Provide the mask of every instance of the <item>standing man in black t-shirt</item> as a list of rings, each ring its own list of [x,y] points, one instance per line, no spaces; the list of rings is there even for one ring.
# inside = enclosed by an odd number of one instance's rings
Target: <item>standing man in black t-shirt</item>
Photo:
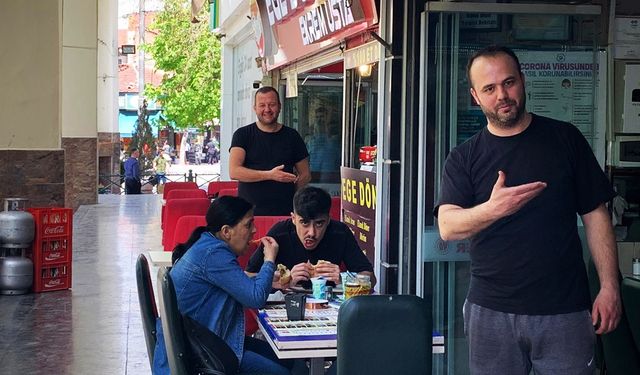
[[[300,283],[304,286],[310,287],[309,279],[313,276],[322,276],[335,284],[340,284],[340,264],[344,264],[349,271],[370,276],[372,287],[376,282],[372,265],[358,245],[351,231],[344,223],[330,219],[329,213],[331,204],[331,197],[327,192],[320,188],[308,186],[296,192],[293,200],[294,210],[290,219],[277,223],[271,228],[267,235],[273,237],[279,245],[279,250],[276,260],[276,264],[282,264],[291,270],[291,279],[289,283],[280,283],[278,271],[274,278],[274,286],[279,288]],[[250,273],[256,273],[260,270],[263,260],[263,250],[261,244],[249,261],[246,271]]]
[[[289,215],[292,210],[292,199],[296,189],[305,186],[311,179],[308,157],[309,155],[303,140],[297,131],[277,122],[281,107],[278,93],[273,87],[265,86],[257,90],[254,100],[254,109],[257,116],[256,122],[238,129],[234,132],[230,149],[229,172],[231,178],[239,181],[238,195],[255,205],[254,214],[258,216],[272,216]]]
[[[443,171],[441,193],[435,210],[443,240],[471,239],[471,282],[464,308],[465,331],[469,340],[471,374],[528,374],[532,368],[536,374],[592,374],[595,367],[594,352],[595,335],[610,332],[617,326],[621,312],[615,237],[605,203],[615,195],[585,139],[574,125],[528,113],[525,109],[525,79],[516,56],[509,48],[491,46],[474,54],[466,67],[472,94],[487,118],[487,127],[450,152]],[[577,224],[576,213],[581,216],[601,285],[600,292],[591,305]]]

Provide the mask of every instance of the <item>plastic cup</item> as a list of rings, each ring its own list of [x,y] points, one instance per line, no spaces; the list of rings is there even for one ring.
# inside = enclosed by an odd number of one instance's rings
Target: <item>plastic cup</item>
[[[341,272],[341,284],[343,292],[346,288],[346,283],[350,281],[351,281],[352,278],[348,272]]]
[[[327,280],[322,277],[313,277],[315,278],[311,278],[312,286],[313,297],[316,299],[325,299],[326,297],[325,291],[326,289],[326,281]]]

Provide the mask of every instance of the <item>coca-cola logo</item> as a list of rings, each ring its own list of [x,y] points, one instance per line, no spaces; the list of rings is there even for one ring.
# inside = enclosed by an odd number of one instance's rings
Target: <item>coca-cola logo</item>
[[[62,284],[62,280],[60,279],[56,279],[49,281],[46,284],[45,282],[45,287],[51,287],[58,286]]]
[[[57,253],[52,253],[48,254],[45,258],[46,261],[50,261],[58,259],[62,256],[60,252],[55,252]]]
[[[62,225],[58,226],[45,227],[44,232],[45,235],[62,234],[64,233],[64,226]]]

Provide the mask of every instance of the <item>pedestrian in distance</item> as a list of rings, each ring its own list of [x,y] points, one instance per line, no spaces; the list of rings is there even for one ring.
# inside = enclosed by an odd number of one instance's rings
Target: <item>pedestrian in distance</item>
[[[140,154],[139,150],[135,147],[130,150],[130,156],[124,163],[125,187],[125,194],[141,194],[141,183],[140,176],[141,178],[139,163],[138,159]]]

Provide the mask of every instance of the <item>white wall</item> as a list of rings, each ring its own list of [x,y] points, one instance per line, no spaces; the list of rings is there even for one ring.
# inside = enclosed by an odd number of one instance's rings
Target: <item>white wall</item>
[[[223,0],[220,11],[221,15],[221,26],[226,35],[222,40],[222,87],[221,110],[221,158],[220,167],[222,180],[229,180],[228,168],[229,150],[233,132],[238,128],[255,121],[255,114],[253,110],[253,97],[255,90],[252,86],[254,81],[261,81],[263,76],[261,69],[256,66],[255,59],[258,55],[258,51],[250,21],[247,17],[249,13],[249,1],[239,3],[233,1]]]
[[[62,0],[54,1],[0,1],[0,68],[0,128],[2,132],[0,139],[0,149],[59,149],[61,144],[60,132],[60,96],[61,86],[60,77],[62,13]]]
[[[117,64],[118,54],[117,24],[118,20],[118,4],[117,0],[98,0],[98,19],[97,32],[98,36],[97,51],[97,132],[115,133],[119,133],[118,122],[118,91],[119,87],[118,76],[118,68]]]
[[[219,9],[220,13],[219,17],[219,21],[221,26],[235,18],[235,14],[246,10],[248,15],[249,4],[248,0],[243,1],[233,0],[221,0],[220,2]]]
[[[62,113],[61,120],[63,137],[97,137],[97,131],[97,25],[97,0],[65,0],[63,5],[62,70]]]

